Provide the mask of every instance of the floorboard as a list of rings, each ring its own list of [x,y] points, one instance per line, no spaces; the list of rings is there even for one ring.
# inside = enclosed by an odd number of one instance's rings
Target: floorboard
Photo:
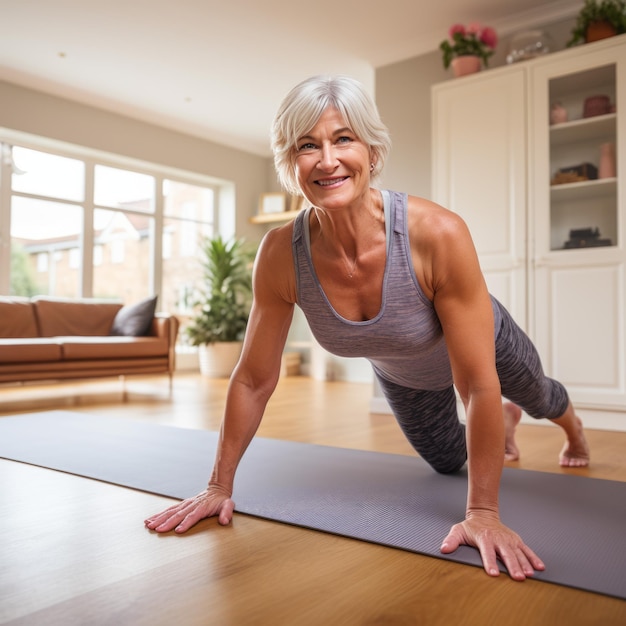
[[[220,527],[215,520],[206,520],[186,536],[157,536],[143,529],[143,518],[171,502],[164,498],[22,464],[0,460],[0,624],[119,624],[318,625],[418,624],[423,625],[539,625],[626,624],[626,602],[538,581],[513,582],[504,575],[492,580],[477,568],[239,515],[230,527]],[[172,395],[159,377],[56,385],[0,388],[0,416],[56,408],[96,413],[112,418],[130,418],[183,427],[218,429],[226,392],[226,381],[208,380],[194,374],[176,375]],[[281,378],[258,434],[268,437],[401,454],[413,454],[391,416],[369,414],[369,384],[315,381],[305,377]],[[563,437],[556,427],[522,425],[518,431],[522,458],[509,466],[542,471],[577,473],[592,477],[626,481],[626,433],[588,430],[593,462],[587,470],[563,470],[556,464]]]

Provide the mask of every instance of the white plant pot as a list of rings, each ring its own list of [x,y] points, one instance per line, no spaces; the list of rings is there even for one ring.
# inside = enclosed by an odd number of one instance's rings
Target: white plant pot
[[[229,378],[240,356],[242,347],[242,342],[220,342],[211,344],[199,346],[198,351],[200,371],[204,376],[215,378]]]

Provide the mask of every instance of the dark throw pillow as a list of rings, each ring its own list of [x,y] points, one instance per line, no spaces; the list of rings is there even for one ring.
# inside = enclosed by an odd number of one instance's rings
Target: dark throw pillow
[[[148,334],[156,311],[157,295],[143,300],[135,304],[122,307],[118,312],[115,318],[109,335],[124,336],[144,336]]]

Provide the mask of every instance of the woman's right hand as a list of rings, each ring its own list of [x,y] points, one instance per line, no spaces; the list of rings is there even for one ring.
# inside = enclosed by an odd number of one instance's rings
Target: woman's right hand
[[[235,506],[230,493],[225,489],[217,485],[210,485],[205,491],[193,497],[186,499],[167,509],[146,519],[144,523],[148,529],[161,533],[173,530],[177,533],[184,533],[201,520],[216,515],[220,524],[225,525],[230,524]]]

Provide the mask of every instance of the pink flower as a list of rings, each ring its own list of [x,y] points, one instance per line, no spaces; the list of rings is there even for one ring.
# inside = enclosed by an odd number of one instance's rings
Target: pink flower
[[[480,41],[482,42],[490,48],[495,49],[498,41],[498,37],[495,30],[490,27],[485,27],[480,36]]]
[[[466,31],[465,32],[465,27],[461,24],[455,24],[451,26],[449,30],[449,34],[450,40],[454,40],[454,36],[456,33],[460,33],[463,37],[465,35]]]
[[[473,22],[467,25],[467,34],[472,34],[477,35],[481,32],[482,28],[482,25],[478,22]]]

